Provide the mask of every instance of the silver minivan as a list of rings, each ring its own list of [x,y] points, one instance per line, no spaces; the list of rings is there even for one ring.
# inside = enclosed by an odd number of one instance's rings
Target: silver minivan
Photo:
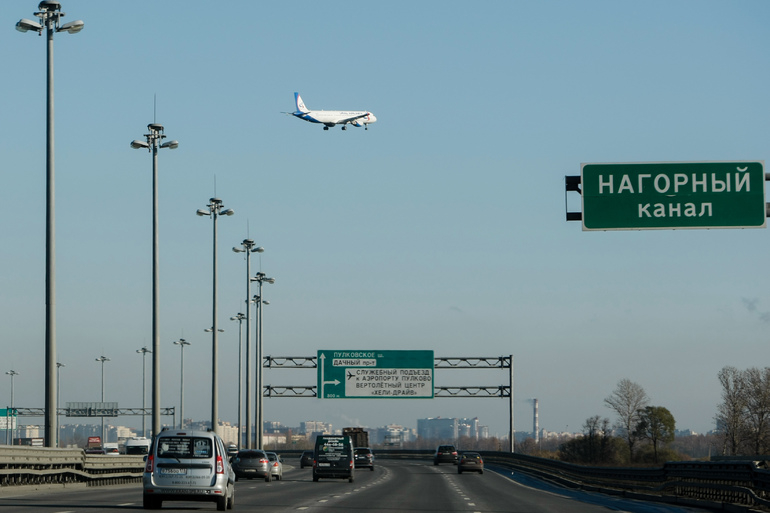
[[[224,443],[220,437],[210,431],[174,430],[164,429],[155,439],[148,454],[143,479],[143,509],[160,509],[163,501],[209,501],[217,503],[217,510],[222,511],[233,508],[234,502],[234,489],[235,475],[231,467]]]

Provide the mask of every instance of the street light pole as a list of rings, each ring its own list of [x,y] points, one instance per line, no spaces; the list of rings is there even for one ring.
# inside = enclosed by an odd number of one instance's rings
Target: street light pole
[[[184,429],[184,416],[183,412],[184,400],[184,347],[191,344],[184,339],[180,338],[181,339],[172,343],[180,346],[181,350],[181,359],[180,374],[181,378],[180,389],[180,429]]]
[[[60,390],[61,392],[60,383],[60,369],[66,366],[65,364],[57,362],[56,364],[57,370],[57,387],[56,385],[57,395],[56,404],[57,412],[60,405]],[[59,447],[60,443],[60,426],[57,422],[56,431],[56,440],[55,447]]]
[[[212,305],[212,386],[211,417],[212,431],[218,434],[218,377],[217,373],[218,363],[218,344],[217,313],[217,221],[218,216],[223,215],[231,216],[235,212],[231,209],[224,209],[222,200],[218,198],[210,198],[210,202],[207,209],[198,209],[196,213],[200,216],[210,216],[213,220],[213,266]]]
[[[17,417],[14,411],[14,377],[20,374],[14,370],[11,370],[4,373],[10,376],[11,380],[11,387],[10,389],[11,393],[11,397],[10,406],[11,410],[9,418],[12,424]],[[14,429],[10,429],[10,445],[13,445],[13,441]],[[8,430],[6,425],[6,444],[8,444]],[[13,427],[13,424],[10,426]]]
[[[243,431],[242,414],[243,410],[242,399],[242,390],[243,386],[242,373],[242,365],[243,367],[242,358],[243,347],[242,338],[243,333],[242,326],[242,322],[247,316],[242,313],[238,313],[237,315],[230,318],[230,320],[237,320],[239,323],[239,340],[238,363],[238,442],[238,446],[240,449],[243,445]]]
[[[104,369],[104,363],[111,360],[109,358],[102,355],[94,360],[101,363],[101,395],[102,409],[104,408],[105,392]],[[102,447],[106,442],[105,434],[104,415],[102,411],[101,420],[102,428],[101,433]]]
[[[147,353],[154,353],[146,347],[144,347],[136,351],[136,353],[142,354],[142,419],[142,436],[146,438],[146,393],[145,388],[146,384],[145,371],[145,358]]]
[[[160,412],[160,367],[159,356],[160,350],[159,323],[159,264],[158,229],[158,148],[165,148],[174,149],[178,147],[178,141],[174,140],[159,144],[165,138],[163,125],[153,123],[148,125],[148,132],[145,136],[146,141],[135,140],[130,143],[132,149],[146,148],[153,154],[153,235],[152,250],[153,254],[152,275],[152,350],[150,351],[153,355],[152,360],[152,436],[159,434],[161,425]],[[143,432],[145,427],[143,414]]]
[[[246,253],[246,304],[247,308],[246,313],[246,390],[245,398],[246,404],[246,423],[245,427],[246,435],[246,447],[249,449],[253,448],[251,432],[252,432],[251,424],[252,414],[252,400],[251,395],[253,370],[252,366],[251,319],[249,303],[251,298],[250,257],[251,253],[255,252],[260,253],[264,252],[264,247],[255,247],[254,241],[250,239],[244,239],[242,242],[242,248],[233,247],[233,251],[239,253],[243,252]]]
[[[56,383],[55,379],[56,361],[55,292],[55,189],[54,156],[54,97],[53,36],[55,32],[67,32],[73,34],[83,29],[84,25],[83,21],[79,20],[60,25],[60,18],[65,16],[58,1],[43,0],[38,5],[39,11],[33,14],[41,20],[41,24],[25,18],[16,23],[16,29],[21,32],[36,31],[40,36],[45,28],[47,35],[46,156],[46,276],[45,281],[46,285],[45,302],[46,306],[45,351],[45,388],[44,441],[46,447],[55,447],[55,431],[58,425],[56,406]]]
[[[263,377],[262,360],[263,356],[262,337],[262,304],[269,304],[263,300],[262,287],[263,283],[275,283],[275,279],[267,277],[264,272],[258,272],[252,280],[259,282],[259,292],[257,299],[258,316],[257,321],[258,325],[257,332],[257,373],[256,396],[256,449],[263,449],[263,427],[264,422],[263,415]]]

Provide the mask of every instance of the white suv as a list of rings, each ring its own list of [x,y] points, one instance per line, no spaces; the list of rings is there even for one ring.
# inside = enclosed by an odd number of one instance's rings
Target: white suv
[[[160,509],[163,501],[207,501],[216,502],[219,511],[233,508],[235,475],[230,465],[228,455],[222,440],[214,432],[183,430],[172,430],[164,429],[155,439],[148,454],[143,479],[143,509]]]

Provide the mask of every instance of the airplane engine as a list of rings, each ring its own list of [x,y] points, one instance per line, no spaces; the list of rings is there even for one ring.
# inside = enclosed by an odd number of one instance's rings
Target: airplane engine
[[[353,126],[358,127],[360,127],[359,128],[364,126],[364,122],[363,124],[360,120],[356,120],[352,122]]]

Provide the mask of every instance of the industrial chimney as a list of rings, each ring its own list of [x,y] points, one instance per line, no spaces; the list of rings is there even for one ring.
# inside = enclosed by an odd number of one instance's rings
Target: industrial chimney
[[[538,409],[538,399],[533,399],[533,426],[534,438],[536,445],[539,441],[539,432]]]

